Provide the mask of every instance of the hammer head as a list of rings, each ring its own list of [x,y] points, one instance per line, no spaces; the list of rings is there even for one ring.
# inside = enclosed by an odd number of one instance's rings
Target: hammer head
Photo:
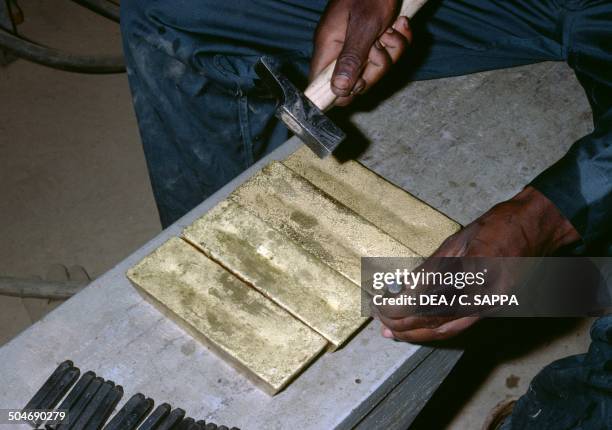
[[[315,105],[283,75],[279,71],[274,65],[273,60],[267,57],[262,57],[255,66],[255,71],[266,86],[279,100],[276,112],[276,116],[318,156],[323,158],[331,154],[346,137],[342,130],[338,127]]]

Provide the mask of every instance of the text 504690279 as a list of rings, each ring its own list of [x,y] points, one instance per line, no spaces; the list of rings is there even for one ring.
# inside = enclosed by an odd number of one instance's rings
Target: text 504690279
[[[38,410],[0,409],[0,424],[27,424],[35,422],[40,422],[48,424],[54,424],[63,421],[67,416],[67,411],[63,410]]]

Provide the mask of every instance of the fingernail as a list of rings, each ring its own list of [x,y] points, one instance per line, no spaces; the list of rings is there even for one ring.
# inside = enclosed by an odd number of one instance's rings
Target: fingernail
[[[380,50],[381,50],[385,49],[384,45],[378,40],[375,43],[375,47]]]
[[[341,90],[345,90],[349,89],[350,85],[350,79],[348,76],[340,74],[341,75],[338,75],[334,78],[333,83],[334,87],[335,87]]]
[[[382,336],[386,338],[393,338],[393,334],[391,330],[387,328],[386,327],[383,331]]]
[[[386,33],[391,34],[394,32],[394,29],[391,27],[387,29],[386,32]]]
[[[355,94],[359,94],[363,92],[365,88],[367,83],[362,79],[360,79],[355,87],[353,91]]]

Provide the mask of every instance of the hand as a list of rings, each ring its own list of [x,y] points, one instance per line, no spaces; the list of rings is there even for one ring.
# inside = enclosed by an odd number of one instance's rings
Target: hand
[[[332,91],[339,97],[335,104],[341,106],[348,105],[355,96],[366,91],[383,77],[394,63],[398,61],[411,40],[412,36],[407,17],[396,18],[399,4],[398,0],[331,0],[320,22],[315,35],[313,58],[311,64],[310,80],[314,79],[323,69],[338,59],[331,82]]]
[[[468,226],[445,241],[431,257],[528,257],[549,255],[561,247],[579,241],[580,237],[572,225],[547,198],[534,188],[528,187],[512,199],[497,205]],[[457,335],[478,321],[479,317],[472,316],[455,319],[451,317],[430,317],[401,315],[397,308],[377,308],[377,314],[383,325],[382,336],[412,342],[424,342],[444,340]]]

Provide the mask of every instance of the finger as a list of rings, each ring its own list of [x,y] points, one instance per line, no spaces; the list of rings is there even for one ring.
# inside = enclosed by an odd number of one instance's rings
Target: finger
[[[338,58],[334,71],[331,84],[333,92],[340,97],[345,97],[349,96],[367,63],[372,46],[378,38],[380,34],[378,29],[372,26],[371,21],[360,19],[354,15],[350,15],[347,32],[343,48]]]
[[[360,77],[356,83],[351,93],[351,95],[358,95],[364,92],[365,88],[366,90],[367,82],[362,78],[364,77]]]
[[[309,75],[309,82],[313,80],[330,64],[338,57],[342,49],[342,42],[338,40],[331,40],[333,41],[322,43],[317,43],[311,61]]]
[[[397,62],[406,50],[408,44],[408,40],[400,33],[392,28],[391,28],[386,32],[379,38],[379,42],[384,46],[388,53],[393,63]]]
[[[363,78],[359,78],[349,96],[345,97],[338,97],[334,103],[334,105],[342,107],[347,106],[352,103],[355,97],[360,94],[363,93],[366,88],[366,83]]]
[[[377,40],[371,48],[369,55],[368,62],[362,74],[362,79],[366,82],[366,86],[362,92],[366,92],[382,78],[389,70],[393,64],[390,55],[382,44]]]
[[[382,325],[381,328],[381,333],[382,337],[389,338],[393,338],[394,336],[392,330],[387,327],[384,325]]]
[[[399,341],[402,341],[414,343],[424,343],[433,341],[438,340],[438,336],[433,329],[418,329],[407,331],[400,332],[392,330],[388,328],[383,326],[381,331],[382,337]]]
[[[444,340],[438,331],[434,329],[416,329],[411,331],[399,332],[392,332],[393,339],[412,343],[425,343],[439,341]]]
[[[435,329],[427,329],[429,328],[410,330],[401,332],[391,331],[394,339],[415,343],[422,343],[436,341],[447,340],[458,335],[476,323],[481,318],[477,317],[464,317],[447,323]],[[388,332],[384,332],[383,336],[387,337]]]
[[[392,27],[396,31],[400,33],[408,42],[408,44],[412,44],[413,40],[413,34],[411,28],[410,23],[408,18],[404,16],[400,16],[395,22]]]
[[[343,46],[346,33],[346,26],[341,24],[348,22],[348,13],[336,3],[330,3],[327,8],[323,17],[317,28],[314,38],[314,50],[310,65],[309,80],[311,81],[339,56]]]
[[[391,330],[400,332],[423,328],[437,328],[445,324],[456,319],[455,317],[428,317],[416,316],[414,317],[409,317],[398,319],[396,319],[381,317],[380,322]]]
[[[350,95],[352,96],[342,97],[337,97],[334,103],[335,106],[344,107],[349,105],[354,101],[355,97],[354,95]]]
[[[382,318],[393,319],[401,319],[411,317],[415,317],[419,315],[414,312],[414,307],[400,304],[383,304],[375,305],[372,300],[370,303],[370,308],[374,316],[380,319]]]

